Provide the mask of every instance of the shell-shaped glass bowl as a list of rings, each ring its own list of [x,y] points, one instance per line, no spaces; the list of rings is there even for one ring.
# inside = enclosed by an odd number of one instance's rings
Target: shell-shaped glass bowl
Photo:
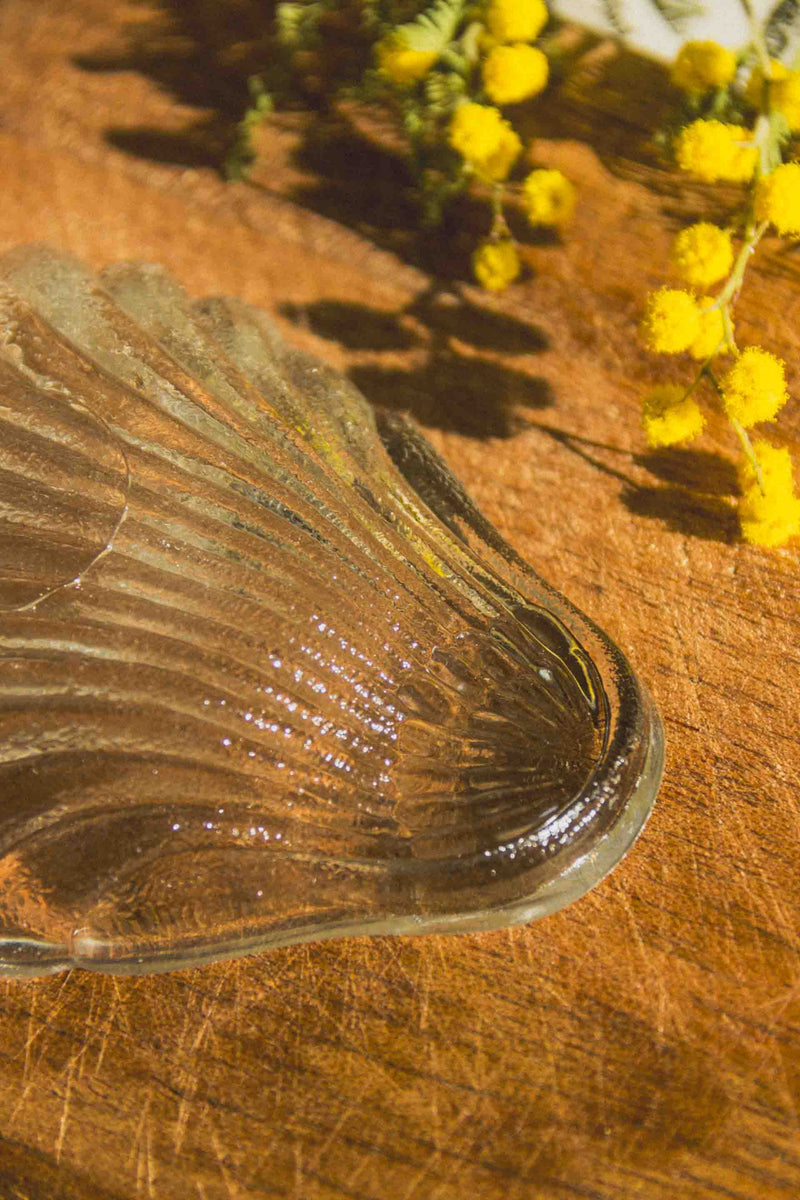
[[[74,966],[120,972],[155,971],[333,935],[481,930],[543,916],[591,888],[632,845],[653,804],[663,764],[661,725],[646,692],[612,642],[523,563],[489,525],[412,422],[374,410],[347,380],[283,343],[262,313],[229,299],[194,302],[160,268],[116,265],[96,278],[74,261],[40,248],[22,248],[0,260],[0,941],[0,973],[36,975]]]

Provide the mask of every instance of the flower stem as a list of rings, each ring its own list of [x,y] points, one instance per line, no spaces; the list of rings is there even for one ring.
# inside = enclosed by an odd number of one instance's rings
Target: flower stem
[[[742,446],[744,452],[752,468],[760,491],[763,497],[766,493],[761,468],[757,458],[751,441],[746,429],[741,424],[737,419],[729,416],[729,420]]]
[[[764,78],[769,79],[771,75],[771,62],[763,32],[762,22],[757,18],[752,6],[751,0],[741,0],[743,8],[748,19],[751,33],[751,43],[756,53]]]
[[[753,470],[760,492],[764,495],[765,491],[762,472],[751,441],[746,429],[737,419],[729,414],[726,414],[728,419],[742,446],[743,451]],[[723,398],[723,392],[713,372],[707,366],[704,371],[719,397]]]
[[[504,214],[503,205],[505,190],[503,182],[496,182],[492,189],[492,210],[493,218],[490,236],[491,240],[499,240],[510,237],[510,231]]]
[[[717,303],[722,307],[725,315],[725,307],[733,303],[742,285],[744,276],[749,259],[766,231],[769,223],[765,221],[756,225],[751,223],[745,233],[745,240],[739,252],[727,281],[724,287],[717,298]]]

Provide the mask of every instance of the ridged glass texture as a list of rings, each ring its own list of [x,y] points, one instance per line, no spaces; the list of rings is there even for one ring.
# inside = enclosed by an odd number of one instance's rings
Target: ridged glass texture
[[[659,783],[663,751],[658,716],[617,648],[518,558],[479,513],[413,423],[372,409],[350,382],[283,343],[262,313],[229,299],[193,302],[160,268],[117,265],[96,278],[74,261],[41,248],[21,248],[0,263],[0,973],[31,976],[76,966],[119,972],[153,971],[332,935],[486,929],[539,917],[585,892],[623,855],[646,819]]]

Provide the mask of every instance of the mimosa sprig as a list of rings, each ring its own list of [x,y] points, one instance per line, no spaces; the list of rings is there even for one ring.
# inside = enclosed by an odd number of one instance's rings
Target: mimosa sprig
[[[673,149],[678,168],[706,182],[729,181],[743,184],[742,201],[729,229],[701,221],[679,232],[672,247],[672,267],[685,287],[662,287],[648,298],[641,330],[646,347],[659,354],[687,354],[701,364],[686,387],[672,384],[657,386],[643,400],[643,426],[650,447],[669,446],[689,441],[701,433],[706,421],[704,406],[723,410],[741,447],[739,519],[744,539],[764,546],[780,546],[800,531],[800,499],[795,495],[790,451],[750,435],[755,426],[774,420],[788,399],[783,360],[759,346],[740,347],[736,341],[733,311],[758,245],[771,230],[788,239],[800,237],[800,163],[787,160],[793,149],[793,135],[800,130],[800,74],[768,56],[762,27],[751,17],[751,41],[738,55],[712,42],[686,42],[672,67],[672,79],[693,112],[742,113],[741,123],[706,115],[687,122],[674,139]]]

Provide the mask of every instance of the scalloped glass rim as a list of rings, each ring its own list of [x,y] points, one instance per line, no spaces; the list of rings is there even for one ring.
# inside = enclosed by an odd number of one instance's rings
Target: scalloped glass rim
[[[272,949],[339,938],[366,936],[425,936],[481,933],[533,922],[568,906],[598,885],[627,854],[646,825],[659,790],[665,763],[665,747],[662,722],[647,693],[643,694],[643,710],[648,730],[648,747],[641,775],[613,828],[563,873],[524,899],[474,912],[441,917],[433,922],[419,915],[362,921],[347,925],[285,930],[272,935],[238,939],[230,944],[187,948],[178,955],[145,956],[109,961],[102,958],[108,947],[87,939],[83,953],[33,942],[0,942],[0,950],[10,961],[0,962],[0,977],[33,978],[79,968],[102,974],[129,975],[156,974],[254,955]],[[13,958],[17,954],[26,961],[14,965]]]
[[[6,805],[2,850],[6,884],[0,975],[25,977],[76,967],[119,974],[161,971],[337,936],[481,931],[539,918],[573,901],[599,882],[631,847],[655,802],[664,764],[663,731],[654,704],[614,642],[522,561],[485,519],[414,424],[395,413],[372,410],[347,380],[282,343],[262,313],[234,301],[193,301],[160,269],[124,263],[96,278],[72,260],[44,249],[22,248],[0,260],[7,340],[0,352],[6,386],[0,419],[9,430],[12,527],[0,525],[0,550],[27,546],[32,557],[0,578],[19,603],[5,609],[18,674],[0,675],[0,713],[12,740],[0,746]],[[322,697],[294,672],[332,631],[318,614],[333,620],[364,667],[315,666],[333,692]],[[285,666],[315,722],[298,722],[288,771],[270,683]],[[72,512],[94,549],[81,587],[74,588],[74,539],[59,533]],[[339,725],[359,748],[353,777],[324,767],[339,751]],[[242,845],[239,824],[288,829],[288,841]],[[42,547],[41,518],[61,558],[60,584]],[[45,585],[36,600],[24,599],[32,562]],[[212,689],[235,703],[209,719]],[[402,709],[394,734],[384,729],[388,701]],[[43,484],[25,490],[34,458]],[[321,769],[321,789],[303,787]],[[169,536],[154,545],[153,528]]]

